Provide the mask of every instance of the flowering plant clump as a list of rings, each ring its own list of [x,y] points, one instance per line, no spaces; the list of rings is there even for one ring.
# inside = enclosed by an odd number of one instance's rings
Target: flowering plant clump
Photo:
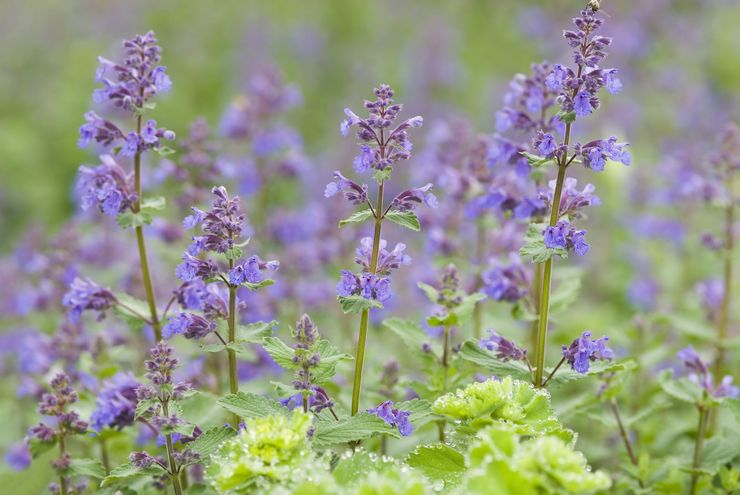
[[[337,44],[318,5],[302,20],[303,7],[253,11],[250,23],[279,15],[297,15],[290,39],[269,30],[278,50],[297,55],[286,74],[301,74],[306,96],[270,59],[270,49],[258,45],[264,30],[251,27],[242,47],[246,77],[233,99],[204,85],[209,79],[182,70],[218,63],[219,82],[227,59],[212,56],[207,17],[225,33],[234,33],[220,11],[200,5],[189,20],[200,36],[184,50],[170,24],[166,30],[167,66],[155,32],[125,38],[117,54],[98,58],[92,101],[78,130],[77,145],[92,154],[78,169],[55,151],[55,165],[78,175],[70,190],[77,212],[58,229],[28,228],[10,254],[0,258],[0,368],[5,419],[3,454],[8,468],[0,478],[15,493],[130,495],[613,494],[731,494],[740,491],[740,446],[736,292],[740,131],[733,123],[721,128],[715,117],[735,113],[731,73],[720,73],[736,14],[728,7],[647,2],[635,11],[617,2],[583,0],[561,44],[555,43],[563,5],[515,3],[502,18],[499,2],[482,2],[440,24],[401,2],[389,13],[370,3],[360,16],[342,15],[353,24]],[[512,58],[507,50],[487,50],[486,63],[470,65],[474,45],[498,46],[519,31],[552,60],[531,64],[525,74],[498,74]],[[360,109],[345,108],[337,131],[342,75],[370,72],[399,81],[377,85]],[[0,212],[24,198],[11,173],[0,187]],[[49,189],[20,187],[34,199],[16,210],[36,217]],[[10,126],[7,158],[11,164],[27,141]],[[43,106],[51,123],[65,111],[60,97]],[[455,60],[457,25],[465,27],[466,56]],[[20,225],[11,215],[0,244],[14,241]],[[341,50],[352,54],[352,71],[334,70]],[[482,30],[470,23],[475,19],[505,19],[496,29]],[[408,70],[394,71],[388,46],[403,57]],[[685,57],[688,46],[703,47],[700,57]],[[499,93],[502,105],[490,110],[485,102]],[[682,45],[668,26],[681,26]],[[630,134],[634,147],[614,135]],[[205,118],[190,111],[201,105]]]

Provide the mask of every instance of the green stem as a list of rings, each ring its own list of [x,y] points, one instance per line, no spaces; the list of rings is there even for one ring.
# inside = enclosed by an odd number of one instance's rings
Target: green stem
[[[535,315],[539,318],[540,310],[540,293],[542,285],[543,271],[543,267],[541,263],[537,263],[535,267],[535,274],[532,286],[532,302]],[[531,328],[530,335],[532,348],[536,350],[537,348],[538,322],[538,318],[531,323]],[[534,357],[536,362],[537,357],[536,354]]]
[[[485,228],[481,219],[478,219],[476,233],[476,259],[478,264],[475,289],[478,290],[483,286],[482,274],[484,267],[484,263],[483,259],[485,255]],[[479,340],[482,337],[483,327],[483,305],[479,303],[474,306],[474,337]]]
[[[540,297],[539,320],[537,335],[535,382],[535,386],[539,387],[543,386],[543,380],[548,320],[552,267],[553,258],[549,258],[544,265],[542,288]],[[567,153],[564,153],[562,163],[558,168],[558,173],[549,225],[555,226],[559,216],[559,208],[563,185],[566,171],[565,160]],[[570,126],[566,126],[566,144],[569,136]]]
[[[135,229],[137,240],[140,262],[142,276],[151,317],[150,322],[154,332],[156,343],[162,339],[161,327],[158,315],[148,261],[145,241],[142,226],[137,226]],[[134,185],[136,197],[133,207],[134,212],[139,212],[141,207],[141,199],[142,195],[141,186],[141,153],[137,152],[134,157]],[[136,130],[137,134],[141,135],[142,116],[138,115],[136,121]]]
[[[726,341],[728,334],[730,315],[731,292],[733,280],[733,253],[735,245],[734,232],[734,200],[730,183],[730,194],[729,203],[725,210],[725,231],[723,277],[724,292],[719,315],[717,327],[718,338],[717,349],[717,358],[715,364],[715,375],[719,380],[724,375],[724,362],[726,358]]]
[[[170,478],[172,482],[175,495],[182,495],[182,489],[180,484],[179,469],[174,458],[174,449],[171,434],[164,435],[165,436]],[[164,416],[169,416],[168,409],[168,402],[164,401],[162,403],[162,412]]]
[[[444,326],[444,327],[442,364],[443,368],[443,383],[441,396],[447,392],[448,384],[449,363],[449,359],[451,343],[451,328],[448,324]],[[439,436],[439,441],[445,443],[445,431],[446,421],[442,420],[438,422]]]
[[[229,283],[229,305],[228,328],[228,341],[230,344],[235,342],[236,338],[236,292],[237,288]],[[237,369],[236,354],[233,349],[227,348],[229,373],[230,394],[237,394],[239,387]],[[232,419],[234,428],[237,429],[239,424],[240,419],[237,414],[233,414]],[[229,259],[229,265],[230,271],[234,266],[234,261]]]
[[[68,495],[68,491],[67,480],[64,474],[61,472],[59,476],[60,480],[60,495]],[[64,458],[66,452],[65,445],[65,432],[61,431],[59,435],[59,441],[60,459]]]
[[[695,495],[699,475],[698,471],[701,465],[701,459],[704,441],[706,436],[707,422],[709,411],[702,406],[698,406],[699,416],[699,420],[695,445],[690,488],[690,495]]]
[[[99,437],[99,443],[100,447],[101,459],[106,475],[110,474],[110,463],[108,451],[106,442],[104,438]]]
[[[351,415],[356,415],[359,409],[359,403],[364,359],[369,319],[369,310],[367,309],[362,311],[358,340],[353,385],[353,389],[351,411]],[[371,274],[376,274],[381,236],[383,204],[384,186],[384,182],[380,182],[378,188],[378,192],[375,223],[370,269]],[[383,147],[381,147],[381,155],[383,155]]]
[[[542,384],[542,388],[546,387],[546,386],[565,361],[565,357],[562,357],[561,359],[555,367],[550,373],[547,377]]]
[[[636,456],[627,432],[622,421],[621,417],[616,400],[612,398],[609,403],[612,411],[614,415],[616,421],[623,441],[629,457],[632,464],[637,467],[638,465],[638,460]]]

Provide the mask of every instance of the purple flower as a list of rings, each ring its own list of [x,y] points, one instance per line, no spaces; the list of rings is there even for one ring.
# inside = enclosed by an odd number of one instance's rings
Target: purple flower
[[[134,157],[140,150],[140,137],[137,133],[132,131],[126,137],[124,142],[121,147],[120,154],[127,157]]]
[[[575,96],[573,105],[576,116],[582,117],[590,115],[593,111],[594,107],[591,101],[591,94],[584,90],[581,91]]]
[[[554,226],[547,226],[544,232],[544,243],[546,247],[554,249],[560,248],[567,249],[567,241],[566,236],[568,232],[568,222],[560,221]]]
[[[356,173],[363,173],[369,169],[373,164],[376,159],[375,153],[370,146],[364,144],[360,146],[360,154],[356,156],[353,162],[353,166]]]
[[[28,446],[26,442],[19,442],[21,443],[16,443],[9,446],[5,456],[5,461],[12,470],[19,471],[25,470],[31,464],[31,455]]]
[[[553,157],[557,149],[557,144],[552,134],[546,133],[539,137],[537,147],[540,153],[545,157]]]
[[[573,341],[569,347],[563,346],[563,356],[572,369],[580,373],[584,374],[588,372],[591,361],[602,360],[610,360],[614,358],[613,351],[605,345],[608,340],[607,336],[591,341],[591,332],[585,331],[581,336]]]
[[[677,354],[678,358],[682,360],[684,365],[690,371],[689,379],[701,386],[704,389],[714,398],[737,398],[740,394],[740,389],[733,385],[733,378],[728,375],[723,378],[717,387],[714,386],[714,379],[709,369],[709,365],[702,360],[692,346],[680,350]]]
[[[118,372],[110,379],[105,381],[96,398],[96,408],[90,417],[92,428],[99,433],[104,427],[120,429],[133,424],[137,402],[136,389],[141,385],[130,372]]]
[[[163,337],[170,338],[177,334],[183,334],[188,339],[200,339],[205,337],[216,329],[216,323],[201,316],[193,313],[182,312],[175,316],[169,317],[169,322],[163,327],[162,332]]]
[[[392,426],[396,426],[402,436],[408,436],[413,432],[414,428],[409,418],[411,414],[410,411],[406,411],[395,408],[393,402],[389,400],[382,403],[375,408],[369,409],[366,411],[369,413],[377,416],[382,419],[388,424]]]
[[[722,280],[718,279],[708,279],[701,282],[696,285],[696,293],[700,296],[702,305],[706,312],[708,318],[712,321],[717,321],[719,317],[724,296],[724,284]]]
[[[500,264],[487,271],[482,274],[482,278],[483,286],[482,291],[489,297],[497,301],[504,301],[513,303],[524,297],[529,293],[530,281],[530,276],[525,270],[519,258],[516,254],[512,253],[509,258],[509,265]]]
[[[278,270],[280,265],[278,261],[262,261],[258,256],[253,255],[244,262],[234,267],[229,273],[230,283],[233,285],[239,285],[245,282],[255,284],[263,281],[261,270],[269,269],[274,271]]]
[[[209,260],[204,260],[197,258],[186,252],[183,256],[183,262],[176,267],[176,276],[181,280],[185,282],[193,281],[197,278],[207,280],[214,277],[218,274],[218,268],[215,263]]]
[[[557,92],[561,91],[568,75],[567,69],[560,64],[555,64],[550,72],[547,76],[545,80],[545,85],[550,91]]]
[[[395,209],[399,211],[411,211],[415,209],[417,205],[424,204],[431,208],[437,208],[438,202],[434,194],[430,192],[433,186],[430,182],[424,186],[419,188],[405,190],[396,196],[391,203],[391,209]]]
[[[480,339],[478,344],[480,348],[493,352],[496,352],[496,357],[503,361],[507,361],[511,360],[518,361],[523,361],[527,359],[527,351],[518,347],[514,342],[506,339],[493,330],[489,330],[491,335],[487,338]]]
[[[378,255],[375,272],[378,274],[387,275],[396,269],[403,265],[409,265],[412,259],[404,253],[406,245],[402,243],[398,243],[391,252],[387,250],[387,240],[381,239],[379,243]],[[360,240],[360,245],[356,250],[355,262],[363,267],[364,271],[370,271],[372,252],[373,239],[370,237],[365,237]]]
[[[125,173],[111,155],[101,155],[101,165],[94,168],[83,166],[79,167],[79,176],[76,187],[78,193],[80,197],[80,206],[84,212],[93,206],[97,206],[101,212],[108,216],[116,216],[132,205],[136,197],[133,191],[132,176]]]
[[[356,275],[354,275],[351,271],[347,270],[341,270],[340,275],[340,279],[336,287],[337,294],[338,296],[347,297],[356,294],[359,289],[359,281]]]
[[[584,165],[589,168],[595,171],[599,172],[604,170],[606,161],[605,160],[605,156],[603,150],[598,146],[588,148],[584,148],[585,152],[584,157]]]
[[[326,185],[325,189],[324,196],[328,198],[334,196],[339,192],[343,192],[346,198],[353,204],[361,204],[368,201],[368,189],[367,185],[360,185],[343,176],[339,171],[334,171],[334,181]]]
[[[621,91],[622,87],[622,83],[616,76],[618,70],[615,68],[604,70],[605,78],[605,86],[611,94],[615,94]]]
[[[89,278],[84,279],[78,278],[74,279],[69,290],[63,297],[62,303],[68,310],[69,319],[73,322],[78,322],[84,310],[93,310],[98,312],[98,320],[102,320],[105,316],[105,311],[113,306],[117,301],[113,293],[109,290],[98,285]]]
[[[85,148],[94,140],[98,143],[107,146],[124,138],[124,133],[113,123],[99,116],[93,111],[89,111],[84,114],[85,122],[79,129],[79,134],[78,147]]]

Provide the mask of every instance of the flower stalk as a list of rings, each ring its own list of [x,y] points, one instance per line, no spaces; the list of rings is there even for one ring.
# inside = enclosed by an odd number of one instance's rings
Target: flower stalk
[[[699,414],[699,419],[695,443],[690,486],[690,495],[695,495],[699,476],[699,470],[701,466],[701,458],[708,425],[709,411],[705,406],[697,405],[697,407]]]

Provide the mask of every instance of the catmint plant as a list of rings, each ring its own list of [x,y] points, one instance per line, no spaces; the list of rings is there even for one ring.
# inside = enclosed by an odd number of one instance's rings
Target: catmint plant
[[[242,287],[248,290],[255,290],[273,284],[272,280],[264,277],[263,270],[277,271],[280,265],[278,261],[264,261],[255,254],[243,261],[243,249],[250,240],[243,240],[247,227],[245,214],[241,210],[239,196],[229,196],[225,187],[219,186],[212,189],[213,199],[210,210],[206,211],[193,207],[193,213],[184,219],[183,224],[188,230],[200,226],[203,235],[193,236],[191,245],[183,255],[183,262],[177,266],[176,274],[183,283],[175,293],[184,311],[171,318],[163,330],[166,337],[182,333],[186,339],[201,339],[213,333],[221,343],[214,350],[227,350],[230,393],[238,394],[239,384],[236,354],[242,342],[255,341],[256,335],[268,330],[273,325],[265,324],[247,330],[237,337],[239,300],[237,291]],[[204,256],[208,253],[222,255],[228,264],[228,271],[222,271],[217,262]],[[225,340],[217,330],[217,320],[226,320],[228,329],[228,335]],[[238,416],[233,417],[233,426],[239,425]],[[193,312],[193,310],[201,311],[202,315]]]
[[[356,174],[370,173],[377,184],[377,193],[374,205],[369,198],[367,185],[361,185],[345,177],[338,171],[334,173],[334,181],[326,185],[325,196],[331,197],[341,192],[352,204],[368,206],[340,222],[340,227],[350,223],[358,223],[373,219],[374,231],[372,238],[363,239],[356,260],[363,268],[359,275],[346,270],[342,271],[337,290],[339,300],[345,312],[360,312],[361,317],[357,348],[351,411],[352,415],[358,414],[364,358],[369,322],[369,311],[373,308],[382,308],[382,303],[390,297],[390,272],[401,265],[410,263],[410,259],[403,252],[405,245],[399,244],[390,252],[385,249],[385,243],[381,238],[382,223],[385,219],[414,230],[420,230],[419,221],[413,210],[420,204],[436,207],[436,199],[431,192],[432,184],[403,191],[387,204],[384,199],[385,184],[391,177],[394,166],[410,158],[412,145],[408,137],[408,129],[422,127],[423,117],[416,116],[394,125],[403,107],[393,101],[394,92],[388,85],[382,84],[373,91],[377,100],[364,102],[369,115],[365,118],[361,118],[349,109],[345,109],[346,119],[339,124],[342,135],[347,136],[352,127],[357,127],[356,137],[359,142],[359,153],[352,162]]]
[[[78,187],[81,198],[81,206],[84,210],[96,205],[105,215],[116,217],[119,224],[124,228],[133,227],[136,233],[143,284],[145,289],[149,312],[147,323],[151,325],[157,342],[162,338],[161,327],[150,270],[143,229],[144,224],[151,223],[153,213],[163,207],[163,198],[145,200],[142,195],[142,156],[151,149],[165,154],[170,151],[163,142],[175,140],[174,132],[158,126],[154,119],[144,119],[145,114],[155,108],[155,103],[151,101],[157,94],[169,91],[173,85],[164,66],[160,65],[161,50],[152,31],[123,41],[124,56],[118,63],[99,56],[99,66],[95,74],[95,80],[103,86],[93,91],[93,101],[101,105],[106,104],[117,108],[134,119],[133,129],[127,132],[115,123],[100,116],[93,109],[85,114],[86,123],[80,127],[79,147],[86,147],[93,141],[106,151],[101,157],[101,164],[95,168],[81,167]],[[133,172],[128,174],[120,163],[122,157],[133,162]]]
[[[603,171],[607,160],[619,161],[628,166],[632,161],[626,144],[620,143],[614,138],[571,144],[572,125],[578,120],[586,118],[600,106],[599,91],[603,88],[614,94],[622,87],[616,75],[617,69],[604,69],[600,67],[607,54],[605,50],[613,40],[596,33],[604,22],[597,5],[590,5],[572,20],[577,30],[564,32],[564,37],[573,50],[574,68],[558,64],[553,65],[544,82],[550,91],[558,92],[557,101],[560,107],[559,120],[565,124],[562,135],[540,129],[533,143],[538,151],[537,155],[526,155],[531,165],[540,167],[551,163],[557,166],[557,178],[551,185],[551,192],[546,196],[550,213],[548,225],[531,224],[520,253],[538,263],[544,263],[541,289],[539,293],[539,318],[535,364],[535,385],[544,386],[544,369],[553,259],[555,255],[566,258],[570,250],[584,256],[590,249],[585,239],[586,231],[578,228],[574,223],[579,209],[593,203],[592,195],[593,187],[587,187],[580,192],[573,187],[566,187],[566,172],[568,167],[578,159],[586,168],[596,171]],[[574,199],[568,200],[570,189]]]
[[[51,422],[42,422],[28,430],[28,435],[32,442],[44,449],[51,448],[58,444],[59,450],[59,457],[51,463],[59,479],[59,484],[54,483],[49,486],[50,492],[64,495],[70,495],[84,492],[86,488],[86,483],[72,484],[72,476],[73,472],[71,456],[67,449],[70,438],[75,435],[85,434],[88,430],[88,423],[82,420],[76,411],[71,410],[69,406],[79,401],[78,393],[70,387],[70,378],[64,373],[58,373],[51,381],[51,392],[47,392],[42,395],[38,410],[40,414],[46,417],[53,418]]]

